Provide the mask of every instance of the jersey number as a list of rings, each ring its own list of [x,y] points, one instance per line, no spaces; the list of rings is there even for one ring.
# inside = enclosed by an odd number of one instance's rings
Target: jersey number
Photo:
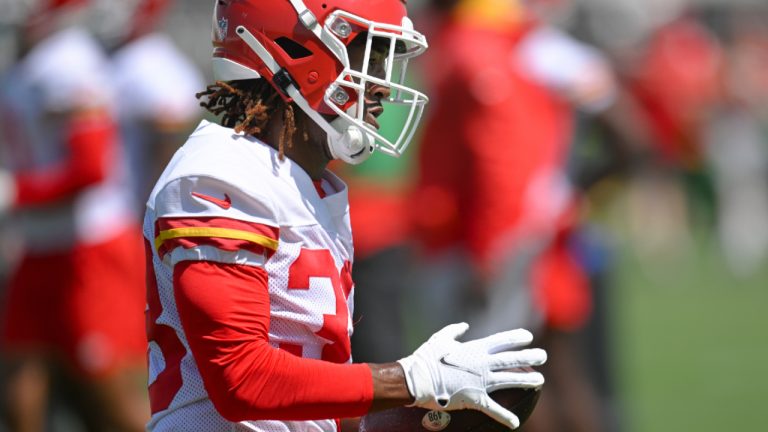
[[[165,368],[159,373],[154,381],[149,386],[150,405],[152,414],[167,409],[183,384],[180,365],[186,351],[173,328],[157,322],[163,310],[159,295],[153,263],[153,253],[150,245],[145,239],[145,246],[147,261],[147,299],[148,309],[146,317],[147,340],[156,343],[159,347],[165,362]]]
[[[321,359],[336,363],[343,363],[349,360],[351,353],[350,340],[348,332],[348,324],[349,316],[346,302],[353,285],[351,275],[351,265],[348,260],[342,269],[338,271],[330,251],[323,249],[306,249],[302,248],[300,254],[290,267],[289,274],[288,288],[308,290],[310,286],[309,277],[321,277],[329,279],[334,290],[335,304],[335,314],[323,314],[323,327],[315,334],[331,342],[323,347]]]

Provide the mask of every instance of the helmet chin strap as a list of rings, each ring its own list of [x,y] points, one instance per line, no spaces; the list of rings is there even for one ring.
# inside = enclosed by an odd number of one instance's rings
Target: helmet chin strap
[[[328,148],[333,158],[340,159],[349,164],[358,164],[366,160],[372,153],[374,149],[374,136],[366,132],[359,127],[348,123],[340,116],[330,123],[320,114],[311,107],[308,102],[298,90],[291,80],[282,88],[292,100],[317,124],[326,132]],[[278,74],[282,69],[265,47],[244,26],[240,26],[235,30],[239,36],[259,57],[274,75]]]
[[[328,147],[333,157],[342,160],[347,163],[355,165],[363,162],[372,154],[374,147],[374,136],[353,125],[348,125],[344,130],[345,124],[340,116],[339,117],[330,123],[334,128],[334,130],[341,129],[345,131],[334,138],[328,133]]]

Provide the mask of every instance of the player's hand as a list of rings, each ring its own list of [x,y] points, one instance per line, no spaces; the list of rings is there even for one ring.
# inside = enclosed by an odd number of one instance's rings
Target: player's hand
[[[415,400],[412,405],[434,410],[476,409],[483,412],[497,421],[513,429],[519,428],[520,422],[517,416],[494,401],[489,395],[492,391],[508,388],[533,388],[541,386],[544,382],[542,373],[516,369],[522,367],[542,365],[546,360],[546,352],[538,348],[519,350],[519,348],[530,344],[533,338],[531,333],[523,329],[502,332],[480,339],[464,342],[456,341],[469,327],[467,323],[451,324],[437,332],[411,355],[398,361],[404,370],[409,391]]]

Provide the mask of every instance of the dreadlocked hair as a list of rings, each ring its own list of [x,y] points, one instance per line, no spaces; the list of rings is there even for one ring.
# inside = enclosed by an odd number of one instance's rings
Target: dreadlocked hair
[[[295,113],[292,104],[285,103],[276,90],[264,79],[250,79],[252,80],[217,81],[212,85],[207,86],[206,90],[196,94],[197,98],[201,100],[200,105],[213,114],[217,116],[221,115],[221,124],[226,127],[232,128],[238,133],[243,133],[262,139],[275,113],[282,112],[284,126],[279,138],[278,149],[280,161],[284,159],[285,146],[291,147],[293,143],[293,136],[297,130]]]

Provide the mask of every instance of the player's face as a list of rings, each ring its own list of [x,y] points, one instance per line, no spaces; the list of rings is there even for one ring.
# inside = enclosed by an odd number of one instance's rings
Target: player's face
[[[364,120],[378,130],[379,126],[377,119],[384,111],[381,100],[390,96],[390,88],[369,82],[366,87],[366,91],[364,97]],[[385,62],[387,58],[389,45],[385,39],[381,38],[373,38],[372,47],[368,63],[368,74],[378,78],[385,78]],[[348,47],[348,53],[350,61],[350,66],[355,70],[362,70],[362,64],[364,60],[366,44],[366,35],[363,33],[356,38]]]

